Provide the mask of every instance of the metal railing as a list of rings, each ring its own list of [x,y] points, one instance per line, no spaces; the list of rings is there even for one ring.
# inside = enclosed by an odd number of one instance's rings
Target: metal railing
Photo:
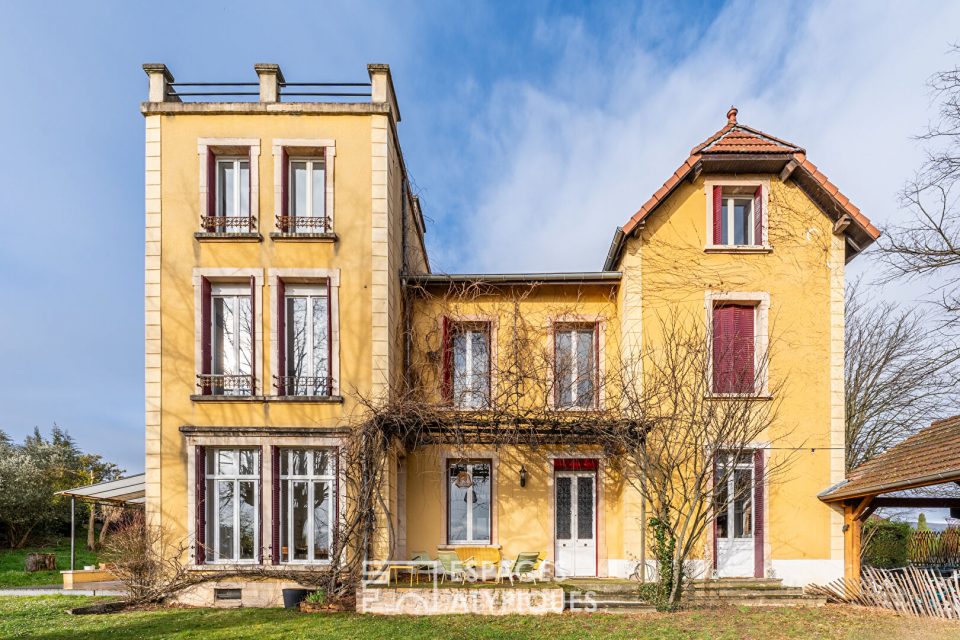
[[[285,396],[328,397],[332,396],[333,382],[332,378],[328,377],[306,376],[273,376],[274,380],[274,385],[278,392],[278,395]]]
[[[284,97],[299,98],[316,98],[318,102],[335,101],[345,98],[371,98],[373,85],[369,82],[347,82],[333,83],[311,82],[278,82],[278,101],[282,102]],[[167,98],[180,99],[189,98],[194,99],[227,97],[244,98],[259,97],[259,82],[172,82],[167,85]]]
[[[330,233],[332,222],[329,216],[319,216],[315,217],[301,216],[276,216],[278,230],[284,233]]]
[[[257,231],[257,225],[255,216],[205,216],[201,218],[201,228],[205,231],[211,233],[252,233]]]
[[[256,385],[254,376],[242,374],[197,374],[197,382],[201,395],[228,396],[251,396],[255,394]]]

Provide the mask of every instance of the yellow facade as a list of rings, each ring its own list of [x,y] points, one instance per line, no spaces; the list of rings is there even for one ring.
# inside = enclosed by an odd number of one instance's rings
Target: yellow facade
[[[430,278],[418,200],[410,193],[397,132],[399,113],[388,68],[372,64],[370,103],[290,103],[276,101],[278,69],[260,65],[261,101],[249,103],[183,103],[170,95],[172,78],[162,65],[147,65],[152,97],[142,106],[146,121],[146,330],[147,514],[175,536],[195,538],[197,447],[261,447],[258,563],[273,559],[269,447],[336,446],[370,403],[389,403],[413,368],[423,399],[436,404],[442,388],[443,319],[490,323],[493,378],[508,353],[519,316],[541,343],[548,364],[556,323],[596,323],[599,373],[657,349],[668,320],[708,324],[712,301],[747,299],[764,308],[757,325],[769,345],[768,379],[780,405],[775,425],[760,443],[770,463],[791,462],[766,492],[764,574],[796,585],[841,575],[843,566],[842,517],[815,497],[843,477],[843,271],[850,242],[835,213],[785,170],[721,170],[720,164],[676,182],[660,196],[654,210],[615,242],[617,249],[603,274],[574,274],[567,278],[521,274],[511,281],[488,276],[472,295],[449,296],[454,284]],[[533,448],[519,444],[426,445],[407,452],[398,447],[389,458],[385,501],[393,525],[377,539],[377,552],[397,558],[454,546],[448,538],[448,464],[463,459],[491,460],[491,544],[505,559],[523,551],[540,551],[552,561],[555,553],[557,470],[570,458],[596,460],[596,576],[630,575],[638,562],[649,562],[640,496],[616,472],[618,462],[590,443],[554,443]],[[298,282],[328,277],[337,390],[333,397],[277,397],[277,282]],[[257,389],[246,397],[204,396],[197,387],[201,337],[198,281],[243,283],[255,281],[254,331]],[[333,238],[278,238],[278,145],[335,147],[332,184]],[[256,178],[249,186],[258,211],[254,233],[238,237],[209,237],[199,228],[204,206],[206,148],[244,149]],[[766,212],[764,244],[740,250],[717,248],[710,239],[712,188],[723,181],[763,185]],[[709,575],[710,550],[705,540],[700,571]],[[525,402],[550,402],[548,395],[531,393]],[[428,276],[414,287],[410,277]]]

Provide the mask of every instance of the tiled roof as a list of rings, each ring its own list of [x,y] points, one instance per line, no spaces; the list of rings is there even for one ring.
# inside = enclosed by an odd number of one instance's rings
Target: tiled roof
[[[960,415],[936,422],[883,453],[849,472],[846,481],[822,493],[819,498],[828,502],[879,494],[915,487],[946,483],[960,480]]]
[[[807,159],[805,150],[798,146],[737,122],[737,109],[731,108],[727,115],[728,121],[725,126],[692,149],[689,157],[665,182],[661,188],[639,209],[623,227],[624,234],[628,234],[658,207],[663,200],[685,179],[703,157],[724,158],[736,158],[738,154],[792,156],[798,165],[798,169],[806,172],[827,191],[832,199],[863,228],[871,238],[876,239],[881,234],[873,224]]]

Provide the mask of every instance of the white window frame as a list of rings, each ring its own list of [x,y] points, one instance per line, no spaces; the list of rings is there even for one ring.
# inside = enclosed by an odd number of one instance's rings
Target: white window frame
[[[473,337],[475,333],[484,333],[487,341],[488,365],[486,374],[487,396],[484,401],[477,406],[473,404],[462,402],[462,399],[456,397],[455,381],[456,373],[455,353],[452,354],[451,361],[452,370],[450,383],[454,406],[459,409],[476,410],[485,410],[490,408],[492,403],[492,389],[491,370],[493,361],[491,349],[492,329],[491,322],[482,321],[453,321],[450,340],[454,340],[457,332],[464,332],[468,335],[465,350],[465,370],[463,375],[472,380],[475,375],[473,367]],[[474,398],[476,393],[469,391],[465,395]],[[451,344],[449,348],[453,351],[455,346]],[[482,329],[479,325],[484,325]]]
[[[288,179],[287,191],[289,216],[296,218],[313,218],[318,217],[313,214],[314,189],[313,172],[316,164],[320,164],[324,173],[324,187],[321,196],[323,207],[322,217],[327,216],[326,167],[326,161],[325,157],[309,156],[289,156],[287,173]],[[306,163],[307,176],[306,187],[306,209],[309,213],[302,215],[294,211],[295,205],[293,183],[294,185],[294,176],[293,167],[294,163]]]
[[[725,210],[724,215],[727,220],[727,230],[730,237],[722,239],[721,245],[734,247],[755,246],[754,241],[754,198],[744,195],[732,195],[730,196],[723,196],[724,208]],[[749,209],[746,233],[747,237],[745,242],[741,244],[734,242],[736,233],[735,227],[736,223],[735,214],[736,201],[747,202]]]
[[[714,464],[719,465],[721,456],[725,459],[725,463],[729,469],[726,480],[727,488],[726,513],[727,517],[727,535],[716,540],[753,540],[756,536],[756,485],[758,481],[756,477],[756,466],[753,449],[743,449],[739,457],[749,456],[749,460],[745,462],[734,453],[727,451],[720,451],[715,458]],[[746,469],[750,470],[751,480],[749,495],[751,507],[750,536],[743,536],[737,537],[735,533],[736,525],[735,499],[736,493],[736,473],[737,469],[742,470]],[[713,493],[717,492],[716,486]]]
[[[331,485],[329,495],[332,502],[328,511],[331,520],[328,524],[329,538],[328,548],[333,552],[337,524],[339,520],[339,485],[337,475],[338,463],[337,459],[338,451],[335,447],[284,447],[279,454],[287,457],[287,474],[282,473],[283,463],[278,471],[281,485],[279,489],[281,494],[283,485],[287,484],[287,502],[280,507],[286,512],[287,524],[286,539],[283,539],[282,521],[276,525],[281,528],[281,547],[286,546],[288,550],[288,559],[284,560],[281,553],[280,560],[281,564],[329,564],[333,558],[319,559],[313,557],[315,549],[315,529],[313,508],[316,482],[327,482]],[[294,482],[306,482],[308,489],[308,559],[294,559],[289,557],[293,548],[294,532],[291,526],[293,512],[293,495],[292,486]],[[293,467],[293,452],[302,451],[307,453],[306,474],[293,474],[289,472]],[[328,474],[314,474],[314,456],[319,450],[329,454]]]
[[[705,309],[707,333],[707,380],[710,397],[753,397],[761,399],[770,398],[769,383],[770,366],[769,341],[769,319],[770,295],[766,292],[729,292],[707,291],[705,295]],[[754,371],[758,387],[752,394],[726,393],[713,392],[713,310],[717,304],[738,304],[754,306]]]
[[[249,200],[249,215],[253,221],[259,221],[259,170],[260,138],[227,138],[199,137],[197,141],[198,165],[199,169],[198,186],[200,220],[216,214],[208,210],[209,202],[208,194],[212,189],[216,197],[216,191],[217,172],[214,171],[214,184],[208,184],[208,165],[211,146],[214,151],[214,158],[217,160],[216,149],[235,151],[223,155],[224,160],[229,157],[248,158],[250,163]],[[247,155],[239,155],[235,152],[238,147],[248,149]],[[219,207],[218,198],[214,197],[214,206]]]
[[[328,326],[328,334],[327,339],[329,343],[326,347],[327,365],[328,371],[326,375],[332,379],[332,355],[333,351],[332,339],[333,313],[330,289],[323,283],[312,283],[310,284],[285,284],[284,291],[284,314],[287,314],[287,299],[295,297],[307,298],[309,302],[316,298],[326,298],[327,302]],[[307,351],[313,356],[316,346],[314,342],[314,316],[312,312],[312,306],[308,301],[307,326]],[[308,373],[304,377],[318,377],[314,367],[314,357],[309,359]],[[280,372],[280,376],[288,376],[290,364],[289,354],[284,354],[287,371]],[[285,328],[290,326],[291,318],[287,315],[284,319]],[[328,387],[332,390],[332,380]],[[288,351],[291,345],[286,344]],[[286,395],[291,395],[288,389]]]
[[[769,229],[770,211],[769,202],[770,180],[766,178],[748,179],[730,178],[706,179],[704,185],[706,204],[706,239],[705,250],[720,252],[751,253],[765,253],[771,250],[769,243]],[[761,206],[763,214],[762,223],[762,242],[753,245],[755,229],[754,217],[755,213],[751,196],[742,196],[744,199],[751,198],[751,221],[749,228],[749,233],[751,244],[714,244],[713,203],[713,191],[716,186],[723,188],[730,187],[744,187],[761,188]],[[733,205],[725,202],[724,212],[731,234],[733,231]],[[741,196],[725,196],[723,200],[740,199]]]
[[[445,462],[446,500],[445,509],[447,533],[447,544],[452,545],[491,545],[493,538],[495,504],[494,503],[495,494],[494,489],[494,460],[482,458],[471,458],[465,461],[448,458]],[[466,498],[467,510],[466,535],[466,539],[455,539],[450,536],[450,505],[451,501],[450,484],[450,468],[455,465],[465,465],[472,478],[473,465],[486,464],[489,469],[490,497],[489,512],[489,530],[487,539],[478,539],[474,537],[473,526],[473,486],[469,486]]]
[[[260,546],[260,529],[261,509],[260,498],[262,481],[259,475],[261,450],[254,447],[234,447],[220,446],[211,448],[212,471],[204,474],[205,481],[212,484],[214,490],[210,496],[205,487],[206,505],[213,505],[212,514],[213,545],[211,547],[213,558],[210,562],[214,564],[259,564]],[[219,504],[216,489],[218,482],[232,482],[234,486],[234,494],[235,504],[232,519],[232,525],[234,533],[233,550],[233,558],[220,559],[220,535]],[[240,559],[240,499],[239,484],[241,482],[254,482],[254,551],[252,559]],[[231,451],[234,456],[236,473],[220,475],[217,464],[218,454],[222,451]],[[254,466],[254,474],[241,474],[239,454],[240,450],[254,452]],[[201,463],[206,465],[206,459]]]
[[[274,207],[276,216],[280,216],[282,209],[283,194],[289,191],[289,185],[282,184],[283,168],[283,151],[287,150],[288,158],[294,157],[302,158],[311,154],[307,153],[322,150],[325,175],[325,202],[324,215],[329,218],[329,232],[333,232],[335,223],[334,184],[334,169],[336,154],[336,141],[332,139],[273,139],[271,143],[274,160]],[[288,180],[291,178],[288,165]],[[312,157],[316,159],[317,152]]]
[[[251,205],[249,189],[249,184],[243,185],[240,179],[240,165],[245,161],[248,165],[248,171],[252,171],[252,167],[248,156],[215,156],[216,167],[215,176],[216,182],[215,187],[215,199],[217,210],[216,215],[220,217],[249,217]],[[219,166],[231,164],[233,169],[235,178],[234,182],[233,191],[234,202],[238,205],[238,210],[235,212],[227,212],[223,210],[222,188],[221,187]],[[239,203],[244,189],[248,189],[248,211],[245,213],[239,210]]]
[[[210,290],[210,331],[211,341],[209,370],[213,372],[215,359],[217,328],[216,315],[213,302],[215,298],[251,298],[250,285],[235,283],[211,283]],[[234,333],[238,337],[236,346],[235,361],[239,363],[241,354],[240,339],[240,313],[234,313]],[[255,343],[257,332],[254,317],[251,317],[251,361],[255,358],[254,352],[256,347]],[[243,375],[238,372],[221,372],[222,375]],[[251,376],[256,374],[251,370]],[[255,302],[251,300],[251,305]]]
[[[560,390],[557,386],[553,392],[555,407],[562,410],[574,410],[587,411],[596,409],[599,405],[599,370],[600,362],[598,333],[601,323],[588,321],[582,322],[575,322],[562,321],[555,323],[553,334],[553,364],[552,369],[555,375],[559,347],[558,340],[559,334],[571,332],[571,352],[572,372],[571,404],[560,404]],[[579,368],[577,344],[579,340],[579,332],[587,329],[589,324],[592,328],[591,336],[593,355],[592,361],[593,377],[593,399],[589,405],[578,405],[578,389],[576,383],[580,376]],[[555,380],[555,386],[561,383]]]

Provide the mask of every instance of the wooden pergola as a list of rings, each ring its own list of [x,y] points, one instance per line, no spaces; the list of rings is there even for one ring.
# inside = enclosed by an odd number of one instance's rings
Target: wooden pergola
[[[948,483],[960,483],[960,415],[937,421],[890,449],[849,472],[847,479],[817,496],[826,503],[841,506],[844,514],[844,536],[845,578],[849,581],[858,582],[860,574],[860,544],[862,523],[877,509],[883,507],[960,508],[960,498],[944,497],[889,496],[884,494]]]

